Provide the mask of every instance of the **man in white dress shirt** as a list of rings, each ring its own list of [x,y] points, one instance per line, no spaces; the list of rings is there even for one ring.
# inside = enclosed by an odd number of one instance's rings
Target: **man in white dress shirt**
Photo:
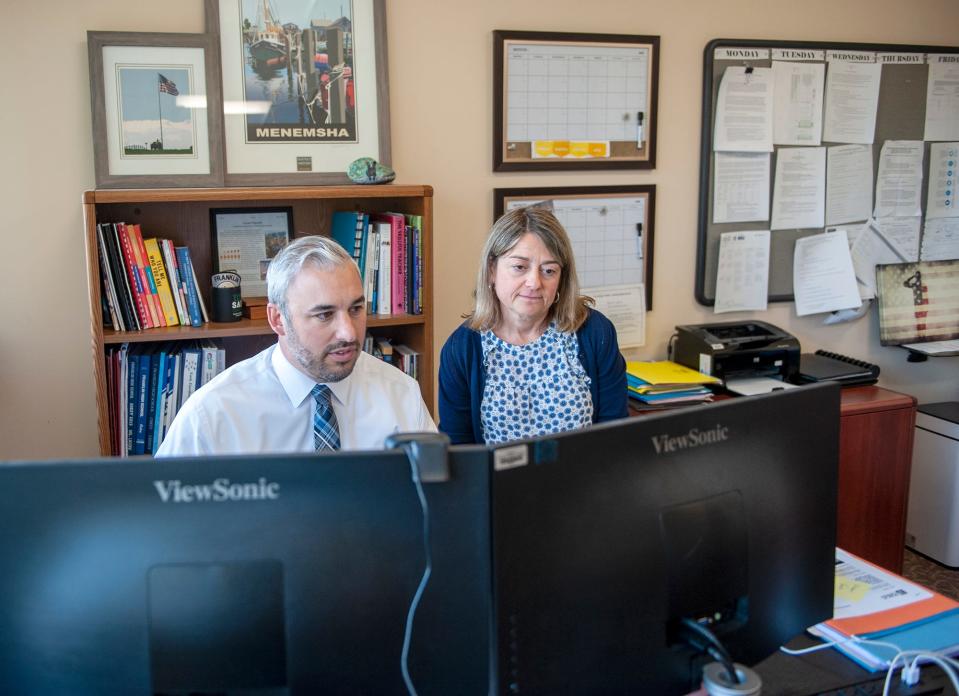
[[[437,430],[423,401],[418,383],[400,370],[361,351],[366,327],[366,302],[357,266],[347,252],[334,241],[317,235],[295,239],[272,260],[268,272],[268,320],[279,342],[250,359],[237,363],[196,391],[180,409],[156,456],[172,456],[278,452],[310,452],[318,448],[313,422],[319,408],[311,393],[318,384],[329,387],[341,449],[380,449],[386,437],[395,432],[432,431]]]

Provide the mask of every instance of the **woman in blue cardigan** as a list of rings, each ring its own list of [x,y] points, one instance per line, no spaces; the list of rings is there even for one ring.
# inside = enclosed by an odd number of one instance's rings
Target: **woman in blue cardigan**
[[[472,443],[492,444],[574,429],[627,416],[625,361],[619,351],[615,329],[607,318],[589,306],[591,298],[580,295],[571,242],[562,226],[549,209],[528,206],[508,212],[495,223],[484,248],[477,278],[474,309],[467,319],[448,339],[441,352],[439,375],[439,429],[449,435],[453,444]]]

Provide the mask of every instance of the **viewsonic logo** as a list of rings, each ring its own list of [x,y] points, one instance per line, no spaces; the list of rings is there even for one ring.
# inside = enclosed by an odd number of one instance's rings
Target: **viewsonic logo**
[[[692,428],[687,433],[677,436],[670,436],[666,434],[654,436],[651,439],[657,454],[668,453],[720,442],[728,440],[729,434],[729,428],[718,424],[711,429],[703,430]]]
[[[232,483],[229,479],[219,478],[208,484],[183,484],[180,480],[152,481],[162,503],[169,503],[218,502],[241,501],[274,500],[279,498],[280,484],[261,477],[256,483]]]

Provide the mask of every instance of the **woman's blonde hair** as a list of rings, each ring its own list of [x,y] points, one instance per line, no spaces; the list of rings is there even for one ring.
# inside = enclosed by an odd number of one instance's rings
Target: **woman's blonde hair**
[[[494,269],[499,258],[509,252],[519,241],[522,236],[528,233],[536,235],[543,243],[551,255],[562,267],[556,302],[549,308],[548,320],[555,321],[558,331],[573,332],[579,329],[587,317],[589,304],[593,302],[592,298],[580,295],[574,257],[570,240],[561,224],[549,209],[539,206],[529,206],[508,211],[495,222],[483,248],[476,284],[474,310],[467,316],[469,328],[479,331],[489,330],[497,326],[502,318],[500,303],[493,287]]]

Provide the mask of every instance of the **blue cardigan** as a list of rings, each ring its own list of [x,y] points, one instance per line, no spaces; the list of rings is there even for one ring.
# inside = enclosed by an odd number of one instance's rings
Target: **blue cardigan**
[[[439,429],[450,437],[453,444],[484,443],[481,424],[481,405],[485,384],[481,335],[463,323],[447,340],[441,352],[439,372]],[[598,311],[590,309],[586,320],[577,332],[579,347],[579,359],[590,381],[594,423],[623,418],[628,415],[625,361],[619,351],[615,329],[610,321]]]

